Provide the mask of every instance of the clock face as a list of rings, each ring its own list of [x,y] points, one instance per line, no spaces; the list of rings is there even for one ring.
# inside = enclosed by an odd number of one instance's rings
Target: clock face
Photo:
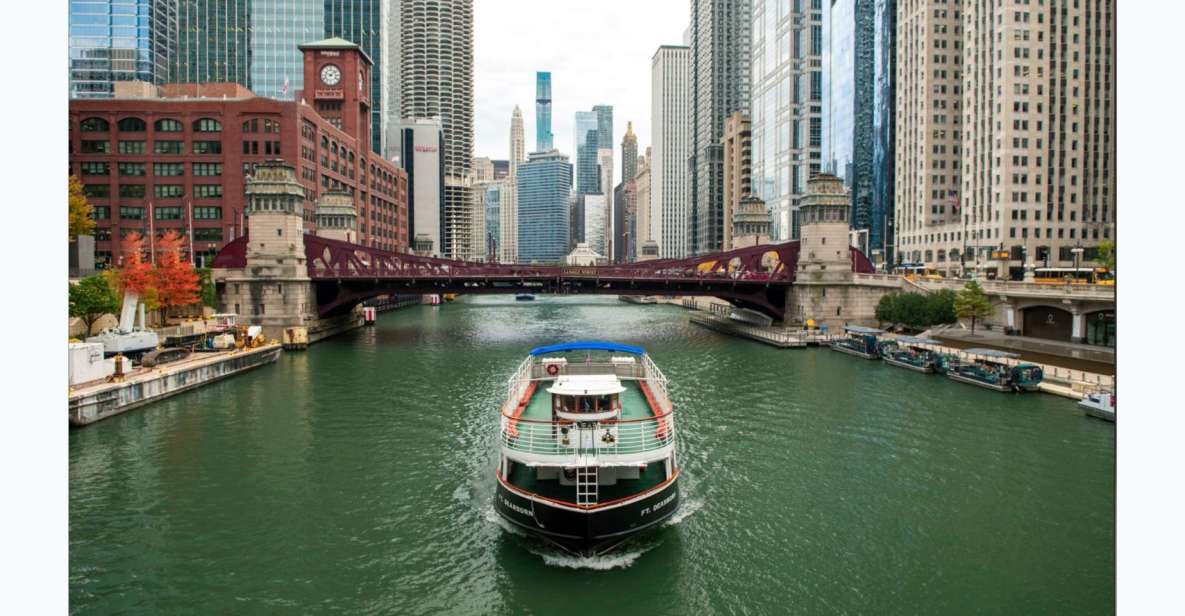
[[[340,69],[336,65],[328,64],[323,67],[320,74],[321,79],[324,84],[328,86],[335,86],[340,82],[342,74]]]

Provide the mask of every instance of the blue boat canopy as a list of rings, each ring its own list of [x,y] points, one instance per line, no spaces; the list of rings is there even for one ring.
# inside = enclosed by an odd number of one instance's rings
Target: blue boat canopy
[[[982,348],[969,348],[962,351],[969,354],[981,355],[986,357],[1009,358],[1018,358],[1020,354],[996,349]]]
[[[847,331],[859,334],[880,334],[884,333],[884,330],[874,328],[850,325],[845,325],[844,329]]]
[[[637,355],[644,355],[645,351],[642,347],[602,341],[576,341],[567,343],[538,347],[531,350],[529,354],[535,356],[544,354],[570,351],[593,350],[627,353]]]
[[[938,345],[942,344],[941,342],[933,339],[924,338],[908,336],[900,336],[894,339],[897,343],[912,344],[921,344]]]

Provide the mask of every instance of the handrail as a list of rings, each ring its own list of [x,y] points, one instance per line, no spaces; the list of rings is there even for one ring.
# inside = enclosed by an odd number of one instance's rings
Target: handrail
[[[503,418],[500,435],[503,445],[510,450],[528,454],[571,457],[588,455],[607,456],[640,454],[660,450],[674,444],[675,434],[675,424],[672,412],[661,416],[644,419],[618,422],[559,422]]]

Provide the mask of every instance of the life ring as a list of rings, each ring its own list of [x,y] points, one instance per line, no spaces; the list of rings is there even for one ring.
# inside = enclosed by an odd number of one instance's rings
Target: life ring
[[[549,375],[554,376],[558,374],[559,370],[559,366],[555,364],[549,364],[546,370]]]

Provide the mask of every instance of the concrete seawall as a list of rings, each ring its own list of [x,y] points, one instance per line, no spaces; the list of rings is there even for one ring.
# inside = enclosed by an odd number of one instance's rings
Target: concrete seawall
[[[276,361],[281,353],[281,345],[275,344],[249,350],[196,354],[184,360],[152,369],[139,369],[118,382],[99,382],[81,385],[71,390],[68,403],[69,423],[78,426],[86,425],[210,383]]]

